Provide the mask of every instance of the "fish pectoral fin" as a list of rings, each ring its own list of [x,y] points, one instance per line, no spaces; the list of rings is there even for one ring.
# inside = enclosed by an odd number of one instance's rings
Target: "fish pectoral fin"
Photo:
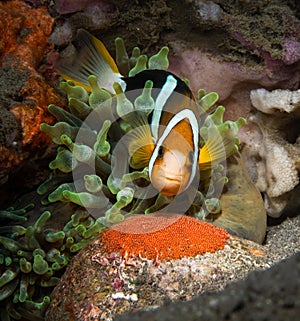
[[[198,162],[199,162],[199,169],[202,171],[210,169],[213,165],[214,162],[219,162],[226,159],[228,157],[227,154],[226,145],[220,135],[211,135],[208,139],[205,144],[200,150]]]
[[[149,161],[154,148],[153,147],[152,145],[143,145],[145,146],[138,147],[132,155],[130,161],[130,166],[135,169],[140,169],[145,167],[149,165]]]
[[[76,58],[74,59],[75,63],[71,65],[62,65],[58,67],[58,71],[63,78],[67,80],[72,80],[77,85],[83,86],[85,88],[89,91],[91,90],[88,80],[89,75],[94,75],[98,78],[98,86],[104,88],[113,93],[115,92],[112,86],[114,82],[119,82],[123,88],[125,84],[122,79],[115,62],[101,41],[83,29],[80,29],[77,35],[78,39],[82,46]]]
[[[129,154],[131,157],[130,162],[130,166],[135,169],[139,169],[148,166],[150,159],[154,149],[154,145],[152,139],[152,137],[149,124],[142,124],[141,126],[135,127],[130,131],[127,135]]]

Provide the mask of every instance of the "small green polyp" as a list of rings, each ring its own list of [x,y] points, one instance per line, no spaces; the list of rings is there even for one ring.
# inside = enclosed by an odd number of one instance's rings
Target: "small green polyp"
[[[83,192],[77,193],[65,190],[64,192],[63,190],[63,196],[66,200],[84,207],[88,208],[92,208],[101,209],[106,207],[108,203],[109,200],[104,196],[104,194],[95,195],[85,192]]]
[[[134,191],[131,187],[126,187],[124,188],[118,192],[116,198],[117,198],[117,202],[113,204],[113,205],[110,209],[106,211],[105,216],[106,221],[110,223],[117,223],[124,220],[124,216],[120,213],[121,210],[132,202],[134,195]]]
[[[119,70],[122,75],[126,75],[128,72],[130,68],[129,59],[124,42],[122,38],[118,37],[115,39],[116,55],[116,61]]]
[[[148,57],[145,55],[141,55],[137,58],[136,65],[130,70],[129,75],[129,77],[133,77],[134,76],[138,73],[147,69],[146,65],[147,63]]]
[[[0,234],[5,235],[7,235],[13,238],[14,238],[18,236],[24,235],[27,229],[20,225],[14,225],[16,226],[11,225],[13,226],[0,226]]]
[[[153,82],[149,80],[146,82],[141,95],[136,98],[134,102],[135,109],[138,111],[141,111],[145,113],[148,115],[153,111],[155,104],[154,100],[151,95],[152,90],[153,86]]]
[[[123,175],[122,180],[122,181],[124,184],[129,183],[142,178],[142,179],[146,179],[148,181],[150,180],[149,175],[149,171],[148,167],[146,167],[141,171],[136,171],[129,173]]]
[[[201,108],[204,112],[208,111],[218,100],[219,99],[219,95],[215,92],[211,92],[207,94],[206,95],[204,90],[204,92],[199,90],[198,93],[198,103]]]
[[[98,175],[85,175],[84,177],[85,187],[87,190],[87,191],[92,193],[96,193],[102,190],[103,185],[102,180]]]
[[[55,160],[51,161],[49,165],[49,168],[53,170],[58,169],[64,173],[68,173],[75,169],[77,165],[77,162],[73,155],[70,151],[66,149],[60,148],[56,156]]]
[[[109,120],[105,120],[97,136],[97,140],[95,144],[94,145],[94,150],[97,155],[102,158],[108,156],[108,155],[110,151],[110,145],[108,141],[107,140],[107,135],[111,125],[111,121]]]
[[[88,77],[88,81],[92,90],[92,92],[89,97],[89,105],[92,109],[96,110],[95,109],[103,107],[103,103],[105,102],[109,104],[111,104],[111,96],[108,91],[104,89],[99,87],[98,84],[97,77],[94,75],[92,75]]]
[[[223,139],[227,138],[226,139],[235,143],[235,144],[239,144],[239,140],[237,136],[238,132],[242,126],[243,127],[246,123],[246,120],[243,118],[239,118],[238,120],[234,122],[232,121],[227,121],[222,124],[218,126],[218,130],[220,134],[223,138]]]
[[[34,225],[35,232],[37,233],[41,233],[43,230],[46,223],[50,218],[51,217],[51,213],[48,211],[46,211],[41,214],[41,215],[37,220]]]
[[[65,233],[62,231],[52,232],[54,231],[49,230],[47,231],[45,231],[45,240],[50,243],[55,243],[61,241],[63,241],[65,237]]]
[[[37,248],[40,248],[40,245],[36,238],[34,234],[35,234],[35,230],[33,226],[28,226],[26,231],[25,236],[26,243],[29,248],[29,249],[33,250]]]
[[[64,109],[53,104],[50,104],[48,107],[48,111],[54,116],[56,117],[59,122],[61,122],[59,121],[65,122],[72,126],[78,127],[78,128],[82,126],[83,125],[83,121],[81,119],[69,112]]]
[[[85,239],[89,239],[93,236],[96,235],[105,229],[105,226],[100,222],[101,220],[100,218],[99,222],[97,219],[94,223],[89,229],[83,232],[83,238]]]
[[[225,110],[225,108],[221,105],[216,108],[216,109],[212,114],[208,115],[205,121],[204,125],[206,126],[210,126],[212,122],[215,125],[219,125],[223,123],[223,117]],[[205,95],[204,99],[206,97]]]
[[[27,219],[28,218],[24,216],[20,216],[18,212],[11,210],[13,211],[4,210],[2,211],[1,209],[0,214],[2,219],[6,221],[6,220],[17,221],[21,221],[25,222]],[[22,214],[24,213],[19,213]]]
[[[62,201],[66,201],[68,200],[64,197],[63,192],[67,190],[68,191],[74,192],[76,191],[75,184],[73,183],[64,183],[66,184],[62,184],[56,188],[53,192],[49,194],[48,199],[51,202]]]
[[[132,54],[130,58],[129,59],[129,65],[131,68],[136,65],[137,60],[140,55],[141,52],[139,47],[134,47],[132,51]],[[127,73],[125,74],[128,74],[128,70]]]
[[[71,216],[71,220],[72,226],[76,227],[78,225],[84,220],[89,218],[89,212],[84,209],[80,208],[75,211],[75,213]]]
[[[14,271],[15,270],[9,269],[8,269],[3,273],[2,274],[0,278],[0,288],[4,286],[6,284],[10,282],[18,276],[19,270],[18,269]]]
[[[36,254],[34,257],[33,268],[33,270],[36,274],[41,275],[45,274],[48,270],[49,267],[47,262],[40,254]]]
[[[0,237],[0,243],[8,250],[13,253],[18,253],[16,252],[22,248],[22,245],[18,242],[14,240],[7,237],[1,236]]]
[[[69,81],[64,81],[60,83],[60,87],[68,96],[68,98],[74,98],[80,100],[84,102],[88,102],[89,93],[88,95],[88,93],[83,87],[74,85],[72,81],[68,80]]]
[[[25,301],[28,297],[27,288],[28,290],[28,277],[23,277],[20,282],[20,287],[19,302],[25,302]]]
[[[47,134],[52,138],[53,142],[57,144],[61,144],[61,142],[60,138],[62,134],[65,134],[69,136],[73,139],[75,139],[78,133],[79,128],[77,127],[72,126],[65,122],[58,122],[52,126],[45,123],[42,123],[40,126],[41,131]]]
[[[107,186],[112,194],[117,194],[123,186],[122,181],[122,180],[114,176],[112,172],[108,178],[107,182]]]
[[[205,199],[205,205],[208,212],[209,213],[215,214],[220,213],[221,209],[221,204],[219,199],[215,198]]]
[[[25,301],[26,305],[26,306],[29,311],[33,309],[35,310],[44,311],[46,309],[50,302],[50,298],[49,296],[45,296],[42,301],[43,302],[35,302],[27,300]]]
[[[10,257],[5,257],[5,264],[7,267],[11,265],[13,262],[12,258]]]
[[[25,257],[21,258],[19,262],[20,266],[20,270],[24,273],[30,273],[32,270],[32,266],[31,262],[27,261]]]
[[[128,118],[128,114],[132,113],[134,110],[133,104],[130,101],[126,96],[123,91],[120,85],[120,84],[115,82],[113,85],[113,87],[117,95],[116,94],[117,101],[117,105],[116,110],[119,117],[126,121],[126,120],[130,121],[130,118]]]
[[[80,145],[73,142],[71,138],[66,135],[62,135],[61,138],[61,142],[69,148],[69,149],[72,153],[72,155],[77,161],[87,163],[94,160],[95,156],[93,150],[88,146],[84,145]]]
[[[2,287],[0,290],[0,302],[3,301],[7,298],[13,294],[19,283],[19,281],[17,278]]]
[[[69,108],[72,113],[77,116],[81,118],[84,118],[88,116],[92,110],[92,108],[87,104],[83,101],[79,99],[71,97],[70,99],[69,97]]]
[[[88,240],[81,239],[83,240],[81,240],[78,242],[74,244],[70,247],[70,251],[73,252],[78,252],[80,250],[90,242],[89,238]]]
[[[168,54],[169,50],[167,46],[165,46],[161,48],[159,52],[151,57],[150,56],[149,63],[149,69],[156,69],[163,70],[167,70],[169,66],[168,58]]]

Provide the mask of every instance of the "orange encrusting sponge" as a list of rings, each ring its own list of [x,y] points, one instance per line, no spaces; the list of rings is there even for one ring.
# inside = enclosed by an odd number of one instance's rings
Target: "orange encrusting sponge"
[[[179,259],[185,257],[191,257],[208,252],[214,252],[219,249],[223,249],[230,236],[226,231],[211,224],[183,215],[171,215],[141,215],[129,217],[122,222],[102,232],[102,240],[105,252],[118,252],[125,256],[140,256],[144,258],[156,260],[164,260]]]

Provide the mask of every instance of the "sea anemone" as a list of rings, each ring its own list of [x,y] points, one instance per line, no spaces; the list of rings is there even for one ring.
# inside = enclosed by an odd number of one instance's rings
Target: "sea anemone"
[[[45,311],[50,301],[49,297],[53,289],[59,281],[61,276],[72,257],[85,245],[91,241],[95,235],[99,234],[99,229],[89,229],[94,225],[95,221],[88,212],[81,208],[75,209],[67,206],[57,207],[52,214],[48,211],[44,211],[35,222],[31,225],[32,218],[35,214],[33,210],[34,203],[20,209],[11,207],[5,210],[0,211],[0,284],[0,312],[1,320],[19,320],[21,316],[28,320],[42,320]],[[63,212],[63,220],[58,220]]]
[[[122,222],[125,217],[144,213],[163,212],[171,204],[176,202],[176,197],[167,197],[157,193],[149,197],[139,194],[141,188],[151,185],[147,167],[137,170],[127,166],[125,172],[114,154],[120,141],[136,127],[133,118],[128,116],[136,112],[149,114],[153,108],[152,85],[151,81],[147,81],[140,93],[132,103],[118,84],[113,84],[117,95],[113,95],[104,89],[98,87],[96,77],[92,75],[88,78],[91,89],[90,94],[85,88],[75,85],[70,81],[62,82],[60,86],[67,95],[69,104],[67,110],[55,105],[49,105],[49,112],[58,120],[55,125],[41,124],[41,130],[51,136],[53,142],[59,145],[56,157],[49,165],[54,174],[38,188],[38,194],[42,196],[42,205],[60,207],[63,203],[68,210],[43,212],[33,225],[29,225],[30,208],[19,210],[12,208],[0,212],[0,219],[8,225],[0,230],[0,302],[1,320],[19,319],[23,316],[29,320],[41,320],[49,302],[49,295],[61,276],[72,256],[108,226]],[[239,142],[237,135],[240,128],[246,123],[242,117],[236,121],[223,121],[224,106],[213,107],[219,98],[215,92],[207,93],[202,88],[198,93],[197,100],[202,119],[201,136],[201,146],[209,135],[219,135],[226,145],[230,155],[237,151]],[[221,206],[218,198],[227,180],[224,163],[219,163],[211,170],[201,173],[200,183],[184,212],[188,215],[203,219],[220,212]],[[128,56],[122,39],[116,38],[116,63],[123,75],[133,75],[145,69],[168,69],[168,48],[164,47],[156,54],[149,58],[141,53],[139,48],[134,48],[131,57]],[[53,218],[57,214],[65,219],[61,227],[55,228]],[[184,218],[178,220],[177,230],[184,229]],[[226,235],[222,233],[221,241],[226,239]],[[117,232],[107,232],[106,237]],[[177,204],[183,199],[178,198]],[[199,253],[205,251],[197,249]]]
[[[38,193],[47,196],[46,202],[54,202],[58,201],[71,202],[88,209],[96,219],[95,228],[109,225],[120,222],[128,215],[155,212],[174,202],[177,197],[167,197],[158,193],[152,197],[139,196],[140,188],[149,185],[148,166],[137,171],[130,167],[130,162],[124,164],[118,159],[129,151],[122,150],[119,143],[126,136],[136,139],[134,135],[126,135],[136,128],[136,122],[132,114],[149,114],[153,110],[154,101],[151,95],[153,83],[149,80],[132,103],[117,82],[113,86],[118,95],[113,95],[104,89],[98,87],[96,76],[92,75],[88,78],[91,89],[91,93],[82,87],[74,84],[70,81],[62,82],[60,88],[68,94],[69,111],[54,105],[49,105],[49,112],[57,118],[58,122],[53,126],[46,124],[41,124],[41,130],[51,136],[53,141],[59,145],[56,158],[50,164],[50,168],[54,170],[54,175],[38,188]],[[218,99],[218,95],[213,92],[206,94],[202,88],[198,93],[197,101],[199,106],[199,113],[203,116],[203,120],[200,132],[202,146],[210,135],[219,135],[223,141],[229,156],[237,151],[239,142],[237,135],[240,128],[245,124],[245,120],[241,118],[234,122],[230,121],[223,122],[224,106],[217,106],[210,115],[205,114],[214,106]],[[194,197],[186,210],[191,215],[204,218],[208,213],[217,213],[221,210],[218,198],[226,180],[224,165],[220,163],[211,170],[201,173],[199,189],[194,192]],[[146,55],[140,54],[140,48],[134,48],[130,58],[127,53],[122,39],[116,38],[117,65],[122,74],[132,76],[146,69],[168,69],[168,48],[164,47],[156,54],[148,59]]]

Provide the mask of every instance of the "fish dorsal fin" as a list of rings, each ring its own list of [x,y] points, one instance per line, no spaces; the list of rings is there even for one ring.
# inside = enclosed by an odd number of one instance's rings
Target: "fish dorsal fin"
[[[81,28],[78,32],[78,39],[82,46],[80,51],[75,59],[75,63],[72,65],[61,65],[58,69],[59,72],[64,79],[71,80],[76,84],[82,86],[88,90],[91,91],[88,81],[88,77],[94,74],[97,78],[99,87],[104,88],[113,93],[114,93],[113,84],[115,82],[119,82],[123,90],[125,89],[125,82],[122,80],[116,64],[102,42],[86,31]]]
[[[165,106],[166,102],[168,99],[172,94],[177,85],[177,80],[171,75],[169,75],[166,80],[166,81],[158,95],[155,102],[155,106],[152,118],[151,127],[151,129],[154,141],[156,142],[158,137],[158,133],[160,121],[164,106]]]
[[[134,128],[127,134],[129,155],[131,156],[130,162],[130,166],[135,169],[143,168],[149,165],[149,161],[154,150],[154,146],[152,137],[150,127],[147,121],[146,116],[137,115],[138,121],[138,126]]]

